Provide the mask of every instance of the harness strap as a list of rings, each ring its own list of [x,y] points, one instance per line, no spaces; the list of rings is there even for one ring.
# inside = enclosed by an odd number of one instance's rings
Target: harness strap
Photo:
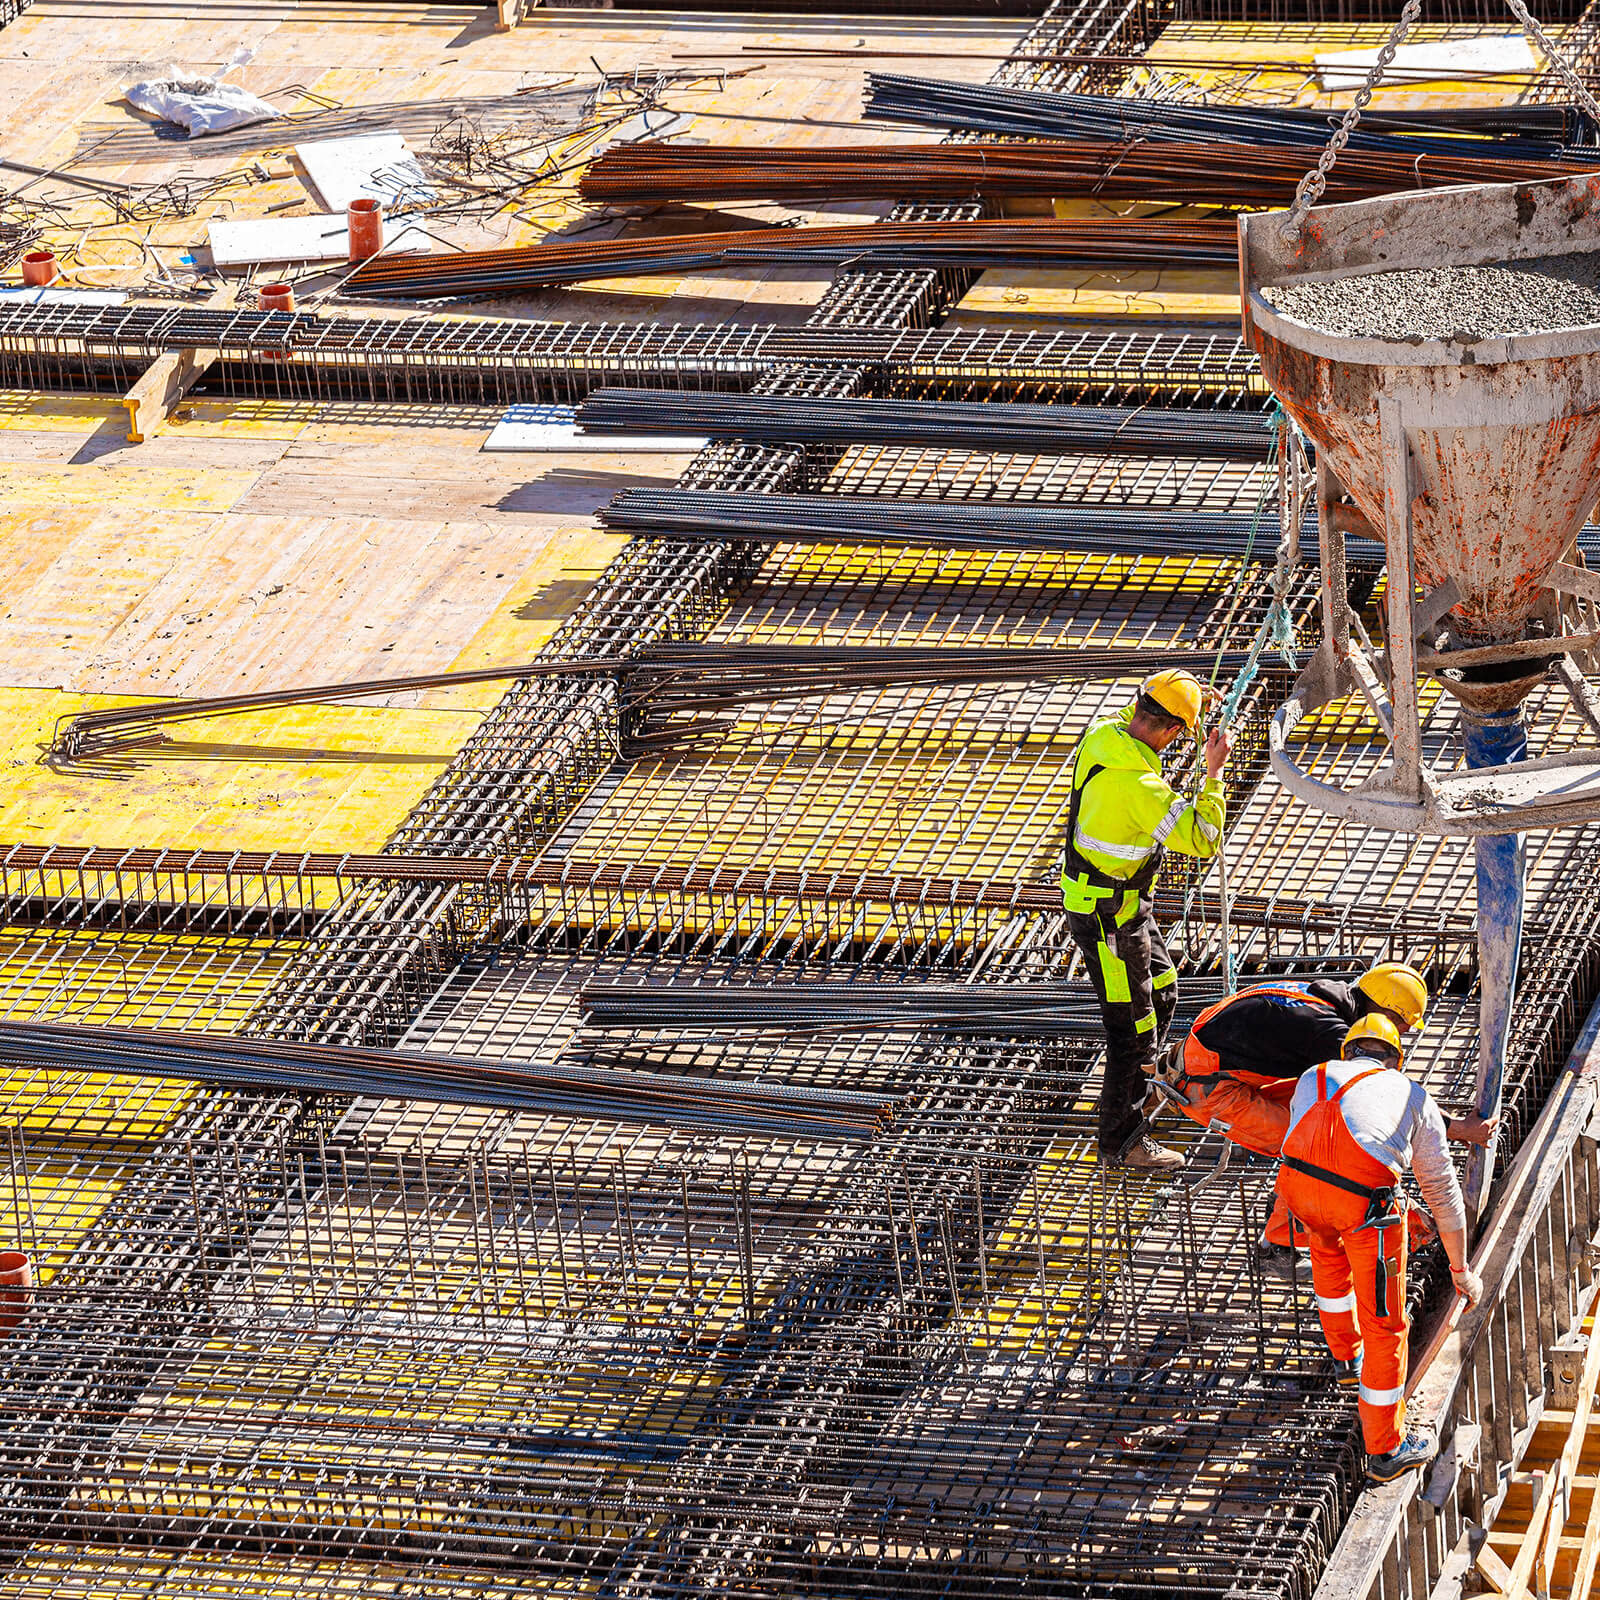
[[[1081,748],[1074,760],[1074,773],[1067,822],[1064,875],[1073,878],[1083,878],[1094,888],[1116,894],[1131,891],[1142,896],[1153,884],[1162,862],[1165,849],[1158,838],[1147,853],[1140,851],[1137,856],[1144,864],[1127,878],[1118,878],[1106,872],[1087,859],[1076,845],[1080,834],[1079,817],[1082,796],[1089,783],[1106,770],[1103,763],[1093,765],[1080,781],[1075,767],[1081,756]],[[1098,841],[1090,848],[1104,848],[1106,853],[1122,853],[1121,847],[1105,845]]]
[[[1392,1186],[1372,1187],[1284,1153],[1280,1158],[1281,1163],[1304,1175],[1338,1188],[1373,1203],[1392,1194]]]

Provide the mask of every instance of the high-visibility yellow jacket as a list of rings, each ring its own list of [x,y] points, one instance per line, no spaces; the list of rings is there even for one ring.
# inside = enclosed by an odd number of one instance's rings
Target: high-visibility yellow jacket
[[[1220,847],[1225,819],[1224,791],[1219,779],[1208,779],[1192,804],[1162,777],[1160,754],[1127,733],[1134,709],[1130,706],[1114,717],[1092,725],[1078,745],[1073,768],[1074,799],[1069,818],[1069,836],[1061,881],[1067,911],[1096,914],[1115,899],[1114,920],[1120,926],[1131,920],[1154,879],[1165,848],[1204,859],[1214,856]]]

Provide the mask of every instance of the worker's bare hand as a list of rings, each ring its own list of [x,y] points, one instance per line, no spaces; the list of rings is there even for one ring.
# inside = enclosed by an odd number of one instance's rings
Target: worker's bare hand
[[[1206,740],[1204,750],[1208,778],[1215,779],[1221,774],[1232,748],[1232,740],[1227,731],[1219,727],[1212,730]]]
[[[1447,1127],[1447,1136],[1454,1141],[1486,1148],[1498,1130],[1500,1119],[1498,1115],[1486,1118],[1473,1114],[1451,1120]]]
[[[1469,1309],[1479,1303],[1484,1292],[1481,1278],[1469,1267],[1465,1266],[1458,1270],[1452,1268],[1451,1275],[1455,1290],[1465,1301]]]

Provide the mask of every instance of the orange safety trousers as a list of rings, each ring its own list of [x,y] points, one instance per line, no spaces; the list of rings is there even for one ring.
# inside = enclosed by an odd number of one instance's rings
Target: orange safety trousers
[[[1404,1436],[1404,1400],[1409,1322],[1404,1301],[1408,1230],[1404,1212],[1395,1201],[1380,1210],[1374,1203],[1327,1180],[1283,1165],[1276,1176],[1277,1190],[1305,1232],[1311,1259],[1313,1289],[1324,1334],[1336,1360],[1360,1360],[1358,1408],[1367,1453],[1384,1455],[1397,1447]],[[1359,1146],[1348,1130],[1338,1102],[1345,1090],[1383,1067],[1357,1074],[1330,1098],[1325,1066],[1317,1068],[1317,1101],[1286,1135],[1282,1154],[1371,1190],[1393,1190],[1395,1173]]]
[[[1185,1113],[1205,1129],[1215,1120],[1225,1125],[1227,1138],[1234,1144],[1270,1158],[1277,1158],[1289,1126],[1289,1105],[1297,1080],[1291,1079],[1247,1081],[1221,1075],[1205,1084],[1190,1082],[1187,1086]],[[1280,1197],[1276,1199],[1263,1236],[1268,1243],[1286,1246],[1294,1244],[1288,1207]]]

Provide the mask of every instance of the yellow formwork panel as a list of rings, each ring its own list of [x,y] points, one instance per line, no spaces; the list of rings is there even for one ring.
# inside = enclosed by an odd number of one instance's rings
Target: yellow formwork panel
[[[182,514],[225,511],[237,503],[259,479],[260,469],[199,466],[152,466],[121,462],[115,466],[79,465],[68,468],[0,460],[0,502],[9,508],[47,510],[68,507]]]
[[[1115,1244],[1119,1231],[1107,1225],[1108,1208],[1122,1201],[1105,1182],[1096,1151],[1084,1141],[1057,1143],[1041,1158],[1004,1223],[995,1231],[984,1262],[990,1294],[962,1316],[962,1332],[973,1348],[993,1355],[1029,1352],[1041,1341],[1054,1350],[1074,1331],[1080,1332],[1099,1311],[1096,1288],[1112,1280],[1125,1263]],[[1136,1237],[1158,1207],[1158,1185],[1127,1186],[1128,1237]]]
[[[57,1269],[96,1227],[103,1213],[133,1174],[133,1162],[117,1157],[98,1159],[82,1154],[42,1155],[29,1146],[23,1154],[0,1140],[0,1217],[4,1217],[5,1248],[25,1248],[33,1258],[34,1282],[47,1284]]]
[[[449,670],[464,671],[532,659],[549,641],[628,542],[627,536],[611,534],[585,524],[561,527],[451,664]],[[491,705],[505,693],[505,684],[491,684],[473,699],[474,691],[449,691],[453,703]]]
[[[87,695],[50,690],[0,688],[0,743],[9,753],[0,765],[0,839],[20,843],[189,846],[209,849],[363,851],[379,849],[476,726],[482,713],[472,709],[408,709],[344,704],[300,706],[173,725],[168,743],[122,754],[102,769],[55,771],[40,763],[59,719],[90,709],[138,703],[137,697]]]
[[[598,1585],[568,1578],[509,1576],[503,1567],[477,1570],[453,1562],[448,1571],[429,1571],[420,1588],[417,1565],[353,1560],[323,1561],[253,1553],[244,1555],[192,1549],[177,1553],[122,1546],[37,1544],[15,1559],[0,1576],[0,1600],[197,1600],[198,1596],[227,1595],[232,1600],[414,1600],[421,1593],[434,1600],[582,1600],[598,1593]]]
[[[34,391],[0,390],[0,430],[67,434],[85,437],[92,434],[104,423],[124,418],[127,412],[120,399],[98,396],[38,393]]]

